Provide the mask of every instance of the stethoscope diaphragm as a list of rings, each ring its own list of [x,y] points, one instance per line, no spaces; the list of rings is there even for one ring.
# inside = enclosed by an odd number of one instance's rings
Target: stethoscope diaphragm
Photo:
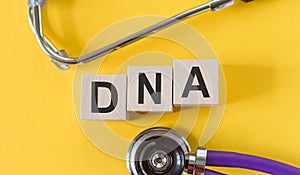
[[[127,156],[127,167],[129,171],[132,175],[150,175],[148,174],[158,175],[162,174],[167,175],[180,175],[184,171],[185,163],[185,154],[190,152],[190,148],[186,140],[176,132],[170,129],[162,127],[155,127],[147,130],[139,134],[133,141],[129,148]]]

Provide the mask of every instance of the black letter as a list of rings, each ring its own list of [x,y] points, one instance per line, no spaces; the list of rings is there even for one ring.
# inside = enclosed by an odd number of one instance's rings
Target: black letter
[[[196,90],[200,91],[201,89],[204,98],[210,98],[210,96],[209,94],[206,86],[202,75],[199,67],[193,67],[185,88],[182,96],[183,98],[187,98],[191,90]],[[194,85],[192,84],[195,77],[195,75],[199,83],[199,85]]]
[[[115,86],[108,82],[92,82],[92,113],[108,113],[113,111],[116,107],[118,100],[118,94],[116,89]],[[99,87],[103,87],[109,89],[111,93],[111,102],[109,106],[105,108],[98,108],[98,89]]]
[[[152,87],[145,74],[143,73],[139,73],[139,91],[138,102],[139,104],[143,104],[144,102],[144,84],[150,94],[155,104],[161,104],[161,73],[157,73],[156,76],[156,91],[155,93]]]

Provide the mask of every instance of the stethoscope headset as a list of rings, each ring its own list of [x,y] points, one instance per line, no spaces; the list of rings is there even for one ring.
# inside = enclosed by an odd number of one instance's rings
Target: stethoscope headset
[[[144,131],[136,136],[129,148],[127,155],[127,168],[131,175],[179,175],[183,173],[198,175],[222,175],[224,174],[205,168],[209,166],[232,167],[249,169],[275,175],[300,175],[300,169],[292,166],[268,159],[255,156],[231,152],[211,151],[204,148],[199,148],[194,152],[192,152],[186,140],[175,131],[164,127],[156,127]],[[77,58],[70,58],[65,50],[57,49],[51,41],[44,35],[42,25],[42,7],[46,5],[46,0],[28,0],[29,12],[29,21],[32,29],[42,50],[50,57],[55,65],[62,70],[68,70],[71,65],[90,62],[102,56],[112,52],[129,44],[150,35],[171,25],[177,22],[195,15],[209,10],[216,11],[234,3],[234,0],[213,0],[174,16],[161,22],[97,50],[93,52]],[[248,2],[253,0],[243,0],[241,1]]]

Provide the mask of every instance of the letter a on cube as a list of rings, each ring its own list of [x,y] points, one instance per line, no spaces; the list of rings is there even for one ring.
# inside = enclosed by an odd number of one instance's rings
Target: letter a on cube
[[[173,97],[174,105],[179,106],[203,106],[218,105],[218,62],[215,58],[210,60],[174,60],[174,79],[173,90],[174,88]]]
[[[153,112],[172,112],[172,67],[166,66],[151,67],[145,66],[138,66],[134,67],[128,67],[128,82],[127,105],[127,111]]]
[[[81,109],[81,117],[80,115],[81,120],[127,120],[126,109],[126,79],[127,81],[126,75],[84,75],[82,81],[82,86]]]

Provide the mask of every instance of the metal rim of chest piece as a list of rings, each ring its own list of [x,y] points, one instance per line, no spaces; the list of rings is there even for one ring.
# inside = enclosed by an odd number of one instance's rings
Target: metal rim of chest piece
[[[184,170],[185,166],[185,154],[191,151],[191,150],[186,140],[176,132],[170,129],[162,127],[156,127],[144,131],[137,136],[133,141],[129,148],[127,155],[127,167],[130,174],[135,175],[147,175],[149,174],[158,175],[162,174],[167,175],[181,175]]]

